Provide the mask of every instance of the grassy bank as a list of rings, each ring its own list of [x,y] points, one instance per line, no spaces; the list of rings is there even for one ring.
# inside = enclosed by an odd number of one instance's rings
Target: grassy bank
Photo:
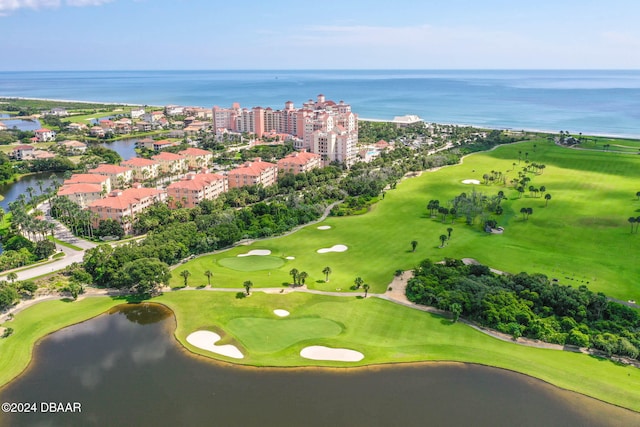
[[[223,336],[222,344],[230,343],[239,347],[246,357],[239,363],[256,366],[324,366],[331,367],[426,361],[448,361],[469,362],[508,369],[542,379],[554,385],[640,412],[640,370],[587,355],[526,347],[492,338],[469,327],[432,314],[408,308],[376,298],[334,297],[297,293],[287,295],[255,293],[248,298],[238,300],[233,293],[200,290],[168,293],[152,300],[166,305],[174,311],[177,321],[176,338],[192,352],[225,360],[230,360],[196,348],[186,342],[186,336],[197,330],[212,330]],[[0,384],[5,384],[17,375],[28,365],[34,343],[41,337],[57,329],[94,316],[116,305],[120,301],[99,297],[72,303],[50,300],[16,314],[15,320],[4,325],[15,329],[11,338],[0,340]],[[331,347],[354,349],[363,353],[366,358],[356,363],[321,362],[304,359],[299,356],[300,349],[310,345],[325,345]],[[273,309],[284,309],[292,313],[287,318],[279,318],[273,314]]]

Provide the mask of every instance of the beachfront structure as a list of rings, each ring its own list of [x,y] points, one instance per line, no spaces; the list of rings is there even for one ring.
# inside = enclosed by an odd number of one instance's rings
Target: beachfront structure
[[[88,171],[88,173],[106,176],[110,178],[112,188],[124,188],[132,182],[133,178],[133,172],[130,168],[122,166],[107,164],[102,164],[97,167]]]
[[[73,174],[71,177],[63,182],[63,186],[65,185],[78,184],[95,184],[100,185],[104,194],[107,194],[111,189],[111,178],[108,176],[96,174]]]
[[[125,233],[131,233],[132,229],[132,225],[137,215],[147,208],[157,202],[163,202],[166,198],[166,192],[160,190],[149,188],[136,187],[124,190],[113,191],[109,193],[108,197],[94,201],[88,205],[88,209],[95,214],[93,226],[97,228],[101,220],[112,219],[120,223],[125,231]]]
[[[187,158],[181,155],[167,152],[161,152],[160,154],[154,155],[151,159],[159,163],[160,167],[160,174],[173,175],[186,172],[188,169],[188,165]]]
[[[17,160],[21,160],[30,159],[33,157],[34,147],[30,145],[19,145],[15,147],[14,148],[12,152],[12,157]]]
[[[257,158],[252,161],[247,162],[242,166],[228,172],[228,184],[229,188],[237,188],[247,186],[260,184],[266,187],[275,184],[277,180],[278,166],[274,163],[264,162],[261,158]]]
[[[167,199],[171,208],[177,207],[179,202],[182,207],[191,208],[196,206],[203,200],[212,200],[228,190],[228,181],[227,177],[219,174],[205,173],[188,173],[185,178],[179,181],[171,183],[167,188]]]
[[[279,173],[289,173],[298,174],[303,172],[307,172],[313,169],[322,167],[322,160],[320,154],[310,153],[304,150],[298,152],[294,152],[279,160],[277,164]]]
[[[130,112],[131,119],[140,119],[145,113],[145,112],[144,108],[140,107],[135,107],[131,109]]]
[[[356,151],[355,147],[358,138],[357,115],[351,111],[351,106],[343,101],[337,103],[327,99],[321,94],[315,100],[310,100],[304,103],[302,108],[296,109],[292,101],[286,101],[284,110],[274,110],[270,108],[255,107],[251,109],[241,108],[238,103],[234,103],[231,108],[213,107],[213,116],[214,128],[217,135],[227,131],[253,134],[258,138],[269,132],[284,133],[295,136],[298,140],[295,148],[305,149],[322,156],[325,161],[338,161],[351,165],[355,159]]]
[[[54,140],[56,136],[56,132],[48,129],[46,128],[42,128],[34,131],[35,137],[35,139],[36,137],[38,142],[45,142],[52,141]]]
[[[419,116],[415,115],[405,115],[403,116],[395,116],[392,122],[398,126],[396,127],[406,127],[412,124],[414,124],[422,121]]]
[[[154,179],[158,177],[160,169],[160,164],[153,160],[135,157],[128,160],[121,162],[121,166],[127,167],[132,170],[132,177],[134,181],[139,182],[144,181],[150,179]]]
[[[98,184],[90,184],[78,183],[76,184],[65,184],[60,187],[57,192],[57,196],[63,196],[78,204],[82,208],[86,208],[91,203],[102,198],[105,193],[102,185]]]
[[[195,148],[188,148],[177,153],[183,156],[187,159],[188,168],[192,170],[200,169],[204,167],[208,167],[211,163],[213,159],[213,153],[209,151],[201,149]]]

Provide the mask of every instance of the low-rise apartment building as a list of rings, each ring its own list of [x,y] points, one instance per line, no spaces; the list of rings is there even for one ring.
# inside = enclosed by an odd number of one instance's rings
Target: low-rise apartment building
[[[228,182],[229,188],[237,188],[247,186],[260,184],[266,187],[275,184],[277,180],[278,166],[274,163],[264,162],[261,158],[257,158],[252,161],[247,162],[242,166],[228,172]]]
[[[310,153],[305,150],[291,153],[278,161],[278,169],[279,173],[289,173],[298,174],[302,172],[307,172],[313,169],[322,167],[323,163],[320,154]]]
[[[88,171],[88,173],[106,176],[111,179],[111,184],[112,188],[124,188],[131,184],[133,180],[133,173],[132,169],[123,166],[107,164],[102,164],[97,167]]]
[[[202,200],[212,200],[228,190],[228,181],[227,177],[222,175],[209,173],[189,173],[185,178],[177,182],[171,183],[167,188],[167,197],[169,201],[169,206],[172,208],[176,207],[178,202],[182,207],[191,208],[199,204]]]

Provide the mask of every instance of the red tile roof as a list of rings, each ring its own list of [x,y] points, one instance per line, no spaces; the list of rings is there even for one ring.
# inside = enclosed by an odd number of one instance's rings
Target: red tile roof
[[[178,154],[186,156],[199,156],[210,155],[213,153],[211,152],[206,150],[195,148],[187,148],[187,149],[180,151]]]
[[[317,154],[304,151],[299,152],[295,152],[291,153],[277,163],[284,162],[282,163],[304,164],[313,159],[319,159],[321,156]]]
[[[135,157],[128,160],[121,162],[122,167],[123,166],[132,167],[140,167],[158,165],[158,162],[148,159]]]
[[[277,168],[277,165],[268,162],[264,162],[260,160],[255,161],[246,162],[244,166],[234,169],[229,172],[229,175],[238,175],[259,176],[266,170],[270,168]]]
[[[211,174],[207,173],[205,174],[196,174],[192,175],[192,179],[185,179],[175,182],[171,183],[167,188],[167,190],[181,189],[196,190],[201,190],[205,187],[210,185],[213,182],[224,179],[224,176],[217,174]]]
[[[126,167],[116,165],[106,164],[102,164],[97,167],[93,169],[88,171],[89,173],[94,174],[116,174],[125,173],[132,170]]]
[[[160,161],[175,161],[184,159],[184,157],[180,155],[172,153],[166,152],[162,152],[162,153],[152,156],[152,159]]]
[[[80,183],[76,184],[63,185],[58,191],[57,194],[60,196],[67,196],[79,193],[100,193],[102,190],[102,186],[98,184],[91,184]]]
[[[112,195],[106,198],[95,201],[89,204],[89,207],[96,207],[111,208],[121,210],[128,209],[130,205],[141,202],[145,199],[162,194],[161,190],[149,188],[132,188],[130,189],[124,190],[118,193],[120,195]]]

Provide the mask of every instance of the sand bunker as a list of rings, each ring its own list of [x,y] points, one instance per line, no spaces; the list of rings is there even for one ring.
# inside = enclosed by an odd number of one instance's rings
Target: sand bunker
[[[290,313],[286,310],[280,309],[276,309],[272,311],[274,312],[274,314],[280,317],[284,317],[289,316]]]
[[[286,259],[289,260],[293,260],[296,258],[293,256],[287,256]]]
[[[312,346],[303,348],[300,353],[301,357],[308,359],[315,360],[341,361],[348,362],[356,362],[360,361],[364,358],[363,354],[357,351],[348,349],[338,348],[332,348],[321,346]]]
[[[464,184],[470,184],[479,185],[480,183],[480,181],[475,179],[466,179],[461,182]]]
[[[326,230],[331,229],[331,226],[323,225],[325,226],[318,226],[317,229],[320,230]]]
[[[345,252],[348,248],[348,247],[344,245],[338,244],[339,245],[335,245],[330,248],[322,248],[317,250],[317,253],[339,252]]]
[[[222,338],[219,335],[213,332],[207,331],[196,331],[189,335],[186,340],[192,345],[201,349],[225,356],[237,359],[241,359],[245,357],[236,346],[228,344],[218,346],[214,344]]]
[[[269,250],[257,249],[259,250],[252,250],[247,253],[243,254],[239,254],[237,255],[238,257],[255,256],[267,256],[271,254],[271,251]]]

